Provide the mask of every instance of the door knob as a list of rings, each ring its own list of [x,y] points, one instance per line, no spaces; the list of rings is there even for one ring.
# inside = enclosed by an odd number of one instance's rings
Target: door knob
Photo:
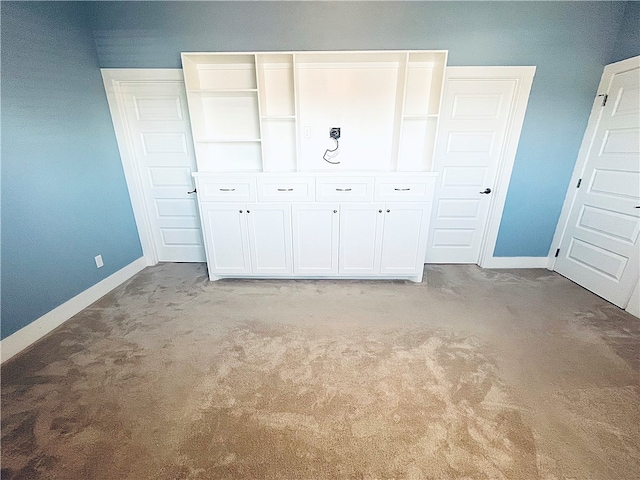
[[[478,193],[483,194],[490,194],[492,190],[489,188],[487,188],[483,191]]]

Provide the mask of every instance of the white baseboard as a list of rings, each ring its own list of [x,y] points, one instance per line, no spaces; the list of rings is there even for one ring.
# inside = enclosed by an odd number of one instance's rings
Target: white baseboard
[[[493,268],[497,269],[504,268],[516,269],[523,268],[547,268],[548,258],[546,257],[491,257],[480,267],[485,268]]]
[[[0,346],[0,353],[1,363],[3,363],[41,338],[102,297],[135,275],[147,266],[146,258],[141,257],[103,280],[67,301],[1,341]]]

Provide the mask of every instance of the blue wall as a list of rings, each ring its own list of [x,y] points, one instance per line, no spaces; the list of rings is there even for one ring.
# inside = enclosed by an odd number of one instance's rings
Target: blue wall
[[[495,252],[495,256],[547,256],[603,67],[608,63],[623,16],[625,2],[268,2],[200,3],[184,2],[142,3],[138,2],[104,3],[94,3],[94,26],[98,53],[102,67],[180,67],[180,51],[338,50],[343,49],[449,49],[449,65],[537,65],[537,70]]]
[[[99,69],[94,42],[81,6],[68,3],[61,4],[13,3],[2,2],[1,20],[2,62],[2,213],[1,273],[2,339],[138,258],[142,255]],[[106,266],[98,270],[93,259],[101,253]]]
[[[628,2],[625,9],[621,26],[617,36],[616,42],[614,46],[613,51],[608,63],[612,63],[632,57],[640,55],[640,2],[636,1],[634,2]]]

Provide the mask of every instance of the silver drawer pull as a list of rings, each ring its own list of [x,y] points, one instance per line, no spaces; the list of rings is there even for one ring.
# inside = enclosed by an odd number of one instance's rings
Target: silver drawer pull
[[[280,192],[288,191],[286,192],[290,191],[292,191],[295,189],[291,188],[278,188],[277,191],[282,191]]]
[[[221,188],[218,190],[225,192],[231,192],[237,190],[234,188]]]
[[[408,188],[394,188],[395,191],[409,191],[412,189]]]
[[[342,192],[346,191],[350,191],[353,189],[349,188],[336,188],[336,191],[342,191]]]

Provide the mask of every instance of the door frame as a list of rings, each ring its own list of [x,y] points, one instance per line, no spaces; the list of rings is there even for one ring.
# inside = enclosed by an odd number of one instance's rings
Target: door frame
[[[603,109],[601,107],[602,102],[601,95],[609,94],[610,86],[614,75],[635,68],[640,68],[640,55],[631,58],[610,64],[605,66],[593,103],[587,126],[584,135],[570,182],[547,258],[547,269],[554,271],[556,260],[555,253],[561,244],[569,226],[568,221],[578,193],[578,189],[574,188],[582,177],[585,169],[588,157],[592,147],[595,134],[599,125]]]
[[[107,69],[103,68],[101,71],[108,103],[111,115],[134,216],[143,253],[147,266],[155,265],[159,262],[158,255],[152,232],[151,222],[143,192],[143,187],[136,159],[135,151],[130,136],[130,131],[125,112],[125,105],[121,87],[122,83],[140,82],[173,83],[177,81],[184,83],[182,69]]]
[[[495,257],[494,253],[516,155],[534,76],[536,70],[535,66],[458,66],[445,68],[445,91],[448,80],[510,80],[516,82],[516,87],[510,108],[509,119],[503,144],[503,150],[497,164],[495,184],[492,188],[492,192],[481,242],[477,264],[483,268],[515,268],[530,267],[528,259]]]

